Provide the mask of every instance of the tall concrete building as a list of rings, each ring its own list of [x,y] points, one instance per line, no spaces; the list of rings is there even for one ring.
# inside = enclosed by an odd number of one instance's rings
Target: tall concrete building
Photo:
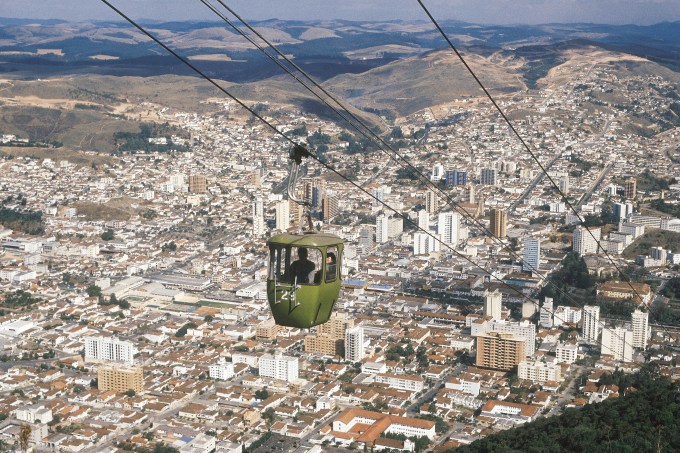
[[[433,181],[438,181],[444,178],[444,168],[442,164],[440,163],[435,163],[432,169],[431,178],[429,178]]]
[[[452,245],[456,245],[460,239],[459,237],[460,229],[460,218],[458,213],[452,212],[439,213],[438,222],[438,227],[437,232],[444,243]]]
[[[362,254],[366,254],[375,248],[375,242],[374,238],[375,232],[375,227],[372,225],[367,225],[365,224],[361,226],[359,233],[359,246]]]
[[[455,170],[447,170],[445,174],[445,183],[447,187],[461,185],[463,186],[467,184],[467,172],[463,170],[453,169]]]
[[[425,233],[421,231],[414,233],[414,245],[413,243],[414,251],[414,255],[427,255],[431,253],[439,252],[441,247],[441,243],[436,239],[437,235]]]
[[[553,321],[554,327],[559,327],[565,323],[578,324],[581,320],[583,312],[581,308],[575,308],[567,306],[557,306],[554,311]]]
[[[476,201],[475,190],[475,186],[471,185],[467,185],[464,189],[463,199],[468,203],[474,204]]]
[[[497,170],[494,168],[482,168],[480,174],[480,183],[483,185],[497,185]]]
[[[540,240],[538,239],[528,237],[523,240],[524,247],[522,268],[524,272],[533,272],[538,270],[540,265],[540,255],[541,251],[540,244]]]
[[[391,239],[398,236],[403,232],[403,219],[400,217],[391,218],[385,214],[383,214],[376,217],[376,243],[386,243]]]
[[[380,244],[388,242],[389,238],[389,216],[385,214],[382,214],[376,217],[376,243]]]
[[[259,364],[259,375],[263,377],[267,377],[288,382],[293,382],[299,380],[299,367],[298,358],[289,356],[285,356],[280,353],[274,354],[265,354],[260,357]]]
[[[560,177],[558,181],[559,188],[564,194],[568,194],[570,189],[570,180],[569,175],[565,175],[565,176]]]
[[[586,342],[591,343],[596,343],[598,339],[600,331],[600,323],[599,319],[600,313],[600,306],[589,306],[587,305],[583,307],[583,337]]]
[[[495,332],[511,334],[525,343],[524,351],[527,356],[531,356],[535,353],[536,335],[536,325],[526,320],[518,322],[496,321],[483,320],[482,322],[476,322],[471,324],[471,336],[476,337],[491,332]]]
[[[334,312],[331,316],[328,322],[317,326],[317,334],[305,336],[305,352],[344,356],[344,349],[345,335],[346,331],[354,326],[352,319],[348,319],[344,313],[338,312]]]
[[[85,340],[85,361],[115,362],[130,365],[134,364],[134,355],[138,352],[133,343],[116,339],[116,338],[96,336],[94,337],[87,337]]]
[[[650,330],[648,322],[648,312],[644,312],[636,309],[632,314],[632,327],[633,335],[632,346],[641,349],[646,349],[648,340],[650,336]]]
[[[621,221],[626,219],[633,214],[634,210],[633,204],[630,202],[626,202],[624,203],[614,203],[613,208],[613,214],[617,221]]]
[[[201,194],[207,192],[207,180],[206,176],[202,175],[190,175],[189,180],[189,193],[197,193]]]
[[[573,250],[581,256],[588,254],[594,254],[598,252],[598,242],[601,238],[601,228],[594,228],[588,229],[583,226],[579,226],[574,229],[573,236]]]
[[[253,219],[253,236],[258,237],[262,237],[265,233],[264,205],[262,201],[259,197],[253,203],[252,215]]]
[[[629,177],[624,183],[624,197],[627,199],[631,199],[631,200],[636,198],[636,185],[637,185],[635,177]]]
[[[633,348],[632,344],[633,340],[633,333],[631,330],[620,327],[612,328],[605,327],[602,331],[601,350],[601,354],[606,354],[614,356],[614,359],[627,362],[631,362],[633,358]]]
[[[275,209],[276,215],[276,229],[282,231],[287,231],[290,227],[290,205],[288,200],[281,200],[276,203]]]
[[[502,302],[502,293],[497,290],[490,293],[486,292],[485,296],[483,313],[485,317],[490,316],[494,320],[501,320]]]
[[[379,188],[374,188],[371,190],[371,194],[376,198],[372,198],[372,206],[375,207],[381,207],[384,200],[385,190],[381,187],[377,187]]]
[[[418,213],[417,221],[418,227],[426,231],[429,231],[430,224],[429,219],[429,215],[427,211],[425,210],[419,210]]]
[[[477,337],[476,366],[501,370],[511,370],[521,362],[526,357],[524,341],[509,333],[493,332],[489,332]]]
[[[143,367],[111,366],[99,366],[97,370],[97,382],[99,391],[110,391],[123,392],[131,389],[137,393],[143,391]]]
[[[322,202],[323,220],[326,222],[330,222],[333,218],[337,216],[338,212],[338,200],[335,194],[328,191],[326,191],[323,198]]]
[[[503,238],[507,236],[507,212],[502,209],[492,209],[490,219],[490,223],[491,231],[493,235],[499,238]]]
[[[545,297],[543,304],[540,310],[540,317],[539,322],[540,326],[549,329],[553,327],[553,299],[550,297]]]
[[[345,360],[347,360],[354,363],[363,361],[364,355],[364,330],[362,326],[357,326],[350,329],[347,329],[345,335]]]
[[[426,211],[431,214],[436,213],[439,207],[439,202],[438,195],[432,190],[427,190],[425,194],[425,201]]]

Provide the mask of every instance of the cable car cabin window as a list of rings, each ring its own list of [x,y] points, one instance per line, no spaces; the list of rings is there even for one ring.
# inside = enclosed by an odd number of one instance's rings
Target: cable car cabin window
[[[322,254],[318,249],[306,247],[278,247],[271,250],[270,263],[270,273],[269,278],[285,283],[308,284],[317,284],[320,282],[315,280],[315,272],[322,268]]]
[[[326,275],[325,282],[332,282],[337,279],[338,265],[338,252],[337,247],[327,247],[326,254]]]

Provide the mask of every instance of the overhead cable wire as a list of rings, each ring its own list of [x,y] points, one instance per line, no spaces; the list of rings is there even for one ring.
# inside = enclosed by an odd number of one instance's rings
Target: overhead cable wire
[[[299,77],[258,43],[248,35],[221,12],[208,0],[198,0],[262,52],[271,60],[302,85],[310,92],[366,138],[370,140],[375,144],[392,159],[404,168],[409,169],[424,181],[431,188],[445,198],[451,207],[503,246],[508,246],[500,238],[496,236],[483,224],[470,215],[466,210],[458,205],[452,198],[433,183],[418,169],[381,137],[373,132],[361,119],[357,117],[333,95],[325,89],[304,70],[295,63],[232,9],[221,0],[217,0],[218,2],[283,59],[291,65],[310,82],[321,91],[358,123],[362,125],[370,135],[368,135],[342,113],[332,106],[321,96]],[[520,262],[528,264],[532,272],[548,284],[553,286],[556,291],[576,306],[583,308],[586,304],[580,304],[575,300],[564,290],[512,250],[508,249],[511,255]],[[402,165],[395,157],[389,154],[386,147],[407,165]],[[605,327],[604,323],[600,322],[601,326]]]
[[[302,85],[312,94],[323,103],[361,135],[377,144],[376,139],[385,145],[389,146],[366,122],[351,111],[349,107],[342,103],[296,63],[283,53],[271,42],[239,15],[222,0],[216,0],[220,4],[279,56],[278,58],[271,54],[262,45],[258,43],[212,4],[210,0],[199,0],[233,29],[247,40],[278,66]],[[290,65],[317,89],[327,97],[326,99],[311,87],[287,66],[283,64],[281,60],[285,61]],[[329,99],[347,113],[345,114],[329,103]],[[395,156],[388,156],[392,159],[396,161]]]
[[[532,304],[538,306],[538,303],[530,298],[525,294],[492,273],[494,272],[487,269],[456,250],[452,247],[430,232],[425,230],[407,216],[378,198],[357,183],[346,176],[322,160],[314,154],[310,152],[308,156],[319,163],[319,164],[376,201],[387,209],[408,222],[421,231],[428,235],[476,268],[480,270]],[[302,146],[282,132],[238,98],[212,79],[206,74],[170,48],[113,5],[107,0],[100,0],[136,28],[166,50],[183,63],[200,75],[223,93],[233,100],[266,125],[278,135],[282,137],[293,146]],[[602,346],[612,350],[600,341],[596,340]],[[555,316],[554,312],[549,311],[551,315]]]
[[[448,44],[471,75],[514,134],[560,195],[564,202],[579,220],[583,224],[584,220],[551,176],[527,143],[518,132],[510,120],[501,108],[456,47],[452,42],[425,5],[422,0],[416,0],[420,5],[433,24]],[[600,242],[589,228],[585,227],[592,238],[597,244],[598,250],[602,251],[618,272],[624,279],[635,295],[637,300],[644,304],[649,310],[650,308],[633,285],[631,279],[621,269],[611,256],[604,248]]]

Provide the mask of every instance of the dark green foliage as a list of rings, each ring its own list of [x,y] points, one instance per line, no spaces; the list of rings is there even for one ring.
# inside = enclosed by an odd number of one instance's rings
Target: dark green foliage
[[[319,145],[328,145],[331,141],[331,137],[328,135],[323,133],[319,130],[318,130],[307,137],[307,142],[310,147],[315,147]]]
[[[184,325],[176,332],[175,336],[179,338],[184,337],[187,333],[188,329],[193,329],[197,327],[197,325],[191,322]]]
[[[570,158],[570,162],[575,163],[578,169],[582,171],[582,172],[586,172],[590,170],[593,166],[594,164],[591,162],[584,160],[579,157],[573,154]]]
[[[289,135],[296,136],[306,136],[308,132],[307,131],[306,125],[303,124],[303,125],[297,128],[290,131],[289,130]]]
[[[399,179],[417,180],[418,176],[414,170],[410,168],[400,167],[396,172],[396,178]]]
[[[651,201],[650,206],[655,210],[669,214],[675,217],[680,217],[680,204],[673,204],[667,203],[661,199],[658,199]]]
[[[89,297],[102,297],[101,288],[95,285],[91,285],[86,289],[86,293],[87,293]]]
[[[400,139],[404,138],[404,136],[401,127],[397,126],[395,126],[392,130],[390,134],[390,137],[396,139]]]
[[[636,375],[613,375],[611,382],[635,386],[638,391],[628,391],[624,397],[579,409],[569,409],[560,416],[539,420],[530,424],[493,435],[456,449],[455,453],[488,452],[540,452],[561,453],[584,452],[626,452],[635,453],[655,451],[680,451],[680,432],[677,428],[680,417],[680,404],[674,403],[674,388],[669,381],[661,377],[649,366]]]
[[[255,398],[257,398],[259,400],[265,400],[270,396],[268,391],[265,389],[260,389],[255,392]]]
[[[28,307],[40,301],[41,299],[33,297],[31,293],[21,290],[17,290],[12,293],[4,293],[4,301],[1,306],[12,308],[17,308]]]
[[[653,174],[647,169],[643,173],[637,176],[637,190],[646,192],[647,191],[653,191],[668,190],[672,184],[674,184],[677,182],[675,178],[667,178],[659,177]],[[663,202],[663,200],[654,200],[659,201]]]
[[[149,123],[140,124],[140,133],[124,132],[117,132],[113,134],[114,144],[116,145],[119,152],[167,152],[171,150],[188,151],[187,147],[181,145],[173,144],[169,135],[182,135],[183,131],[179,127],[170,125],[168,122],[160,125]],[[159,137],[165,137],[168,143],[163,145],[149,143],[149,138],[156,138]]]
[[[600,306],[602,316],[610,318],[615,318],[625,320],[629,320],[633,311],[636,309],[636,305],[632,301],[624,300],[625,301],[618,300],[614,301],[610,300],[602,299],[597,301],[597,305]]]
[[[556,303],[562,305],[571,305],[573,301],[564,297],[562,292],[558,292],[555,288],[556,285],[566,291],[568,287],[573,287],[590,291],[594,289],[596,281],[594,277],[590,275],[583,259],[575,252],[571,252],[565,258],[562,263],[562,268],[550,276],[550,280],[555,285],[547,285],[542,288],[541,293],[541,298],[546,296],[554,298]]]
[[[272,435],[271,431],[267,431],[266,433],[250,445],[245,451],[248,452],[253,452],[263,445],[270,439]]]
[[[177,250],[177,246],[175,242],[173,241],[166,243],[161,246],[161,250],[164,252],[169,252],[167,251],[173,252]]]
[[[114,239],[114,233],[112,229],[109,229],[100,235],[102,236],[100,236],[102,240],[107,241]]]
[[[44,225],[42,219],[42,211],[19,211],[2,207],[4,208],[0,208],[0,224],[10,229],[17,230],[30,235],[39,235],[44,233]]]
[[[668,297],[674,299],[680,299],[680,277],[673,277],[667,282],[665,286],[661,292],[663,296]]]

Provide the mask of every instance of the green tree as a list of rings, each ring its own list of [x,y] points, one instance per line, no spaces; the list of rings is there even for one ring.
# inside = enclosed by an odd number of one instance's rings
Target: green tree
[[[86,294],[87,293],[89,297],[101,297],[102,293],[101,288],[98,286],[94,285],[90,285],[86,290]]]
[[[112,229],[109,229],[104,232],[100,236],[102,240],[107,241],[114,239],[114,233]]]

